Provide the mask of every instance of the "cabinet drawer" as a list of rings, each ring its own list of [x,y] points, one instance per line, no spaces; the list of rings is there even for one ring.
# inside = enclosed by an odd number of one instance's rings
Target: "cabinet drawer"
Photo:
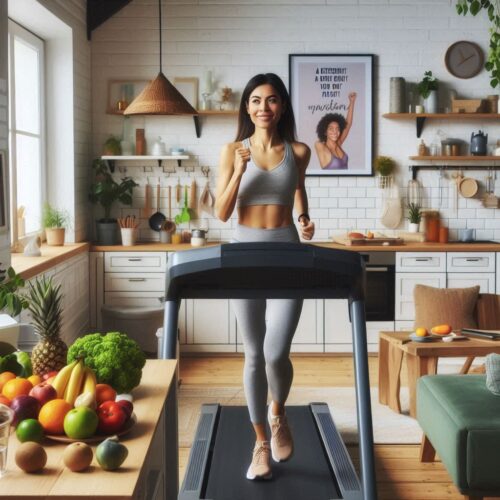
[[[495,293],[495,273],[447,273],[447,288],[465,288],[480,285],[480,293]]]
[[[105,273],[104,286],[105,291],[129,291],[134,292],[145,291],[154,292],[158,291],[163,293],[165,289],[165,276],[161,273],[152,273],[148,274],[144,273]]]
[[[161,307],[162,305],[161,298],[165,295],[161,292],[118,292],[105,292],[104,297],[104,301],[105,305],[131,307]]]
[[[428,272],[446,272],[446,253],[442,252],[396,252],[396,272],[419,272],[423,271]]]
[[[447,271],[450,272],[470,273],[487,272],[495,273],[495,255],[493,252],[481,253],[457,252],[455,253],[447,253]]]
[[[167,252],[162,252],[105,252],[104,267],[105,272],[162,272],[166,271],[167,265]]]

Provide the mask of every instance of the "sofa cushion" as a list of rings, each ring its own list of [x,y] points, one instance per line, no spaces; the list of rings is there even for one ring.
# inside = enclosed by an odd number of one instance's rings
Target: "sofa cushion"
[[[500,446],[500,399],[487,390],[484,375],[434,375],[421,377],[418,382],[417,395],[417,418],[424,432],[431,442],[456,485],[462,492],[471,491],[500,491],[500,476],[498,472],[498,462]]]
[[[480,286],[476,286],[467,288],[447,289],[436,288],[423,285],[415,285],[414,290],[415,316],[415,328],[422,327],[429,329],[437,325],[444,324],[450,324],[454,330],[458,330],[462,328],[472,328],[477,327],[476,321],[474,317],[474,312],[479,293]]]

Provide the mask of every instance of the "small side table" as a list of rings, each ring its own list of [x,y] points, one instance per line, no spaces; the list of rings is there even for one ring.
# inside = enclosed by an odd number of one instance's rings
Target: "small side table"
[[[491,353],[500,353],[500,342],[496,341],[469,338],[465,340],[445,342],[439,339],[428,343],[414,342],[409,339],[409,332],[380,332],[379,337],[379,402],[390,407],[394,412],[401,413],[401,408],[399,396],[400,390],[400,377],[403,358],[406,354],[406,361],[408,373],[409,398],[410,402],[410,416],[416,418],[416,387],[418,378],[424,375],[437,373],[438,361],[439,357],[468,357],[460,373],[466,374],[475,357],[481,357]]]

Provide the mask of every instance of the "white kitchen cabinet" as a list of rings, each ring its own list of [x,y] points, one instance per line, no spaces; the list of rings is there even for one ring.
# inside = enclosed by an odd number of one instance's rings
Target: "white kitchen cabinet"
[[[462,272],[463,273],[447,273],[447,288],[466,288],[480,285],[480,293],[495,293],[495,273],[476,273],[474,274]]]
[[[104,270],[109,273],[124,272],[129,273],[133,272],[148,273],[165,273],[167,266],[167,254],[164,252],[106,252],[104,256]]]
[[[447,273],[492,273],[494,277],[495,269],[495,254],[492,252],[447,252]]]
[[[396,273],[401,272],[412,272],[425,273],[423,272],[435,273],[446,272],[446,252],[396,252]]]

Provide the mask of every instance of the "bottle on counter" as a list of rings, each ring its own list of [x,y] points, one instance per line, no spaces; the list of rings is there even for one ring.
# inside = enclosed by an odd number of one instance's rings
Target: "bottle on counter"
[[[427,156],[428,154],[428,150],[426,145],[423,139],[421,139],[421,141],[418,147],[418,156]]]
[[[439,212],[437,211],[426,211],[425,214],[425,240],[428,242],[438,242],[439,240],[440,223]]]

